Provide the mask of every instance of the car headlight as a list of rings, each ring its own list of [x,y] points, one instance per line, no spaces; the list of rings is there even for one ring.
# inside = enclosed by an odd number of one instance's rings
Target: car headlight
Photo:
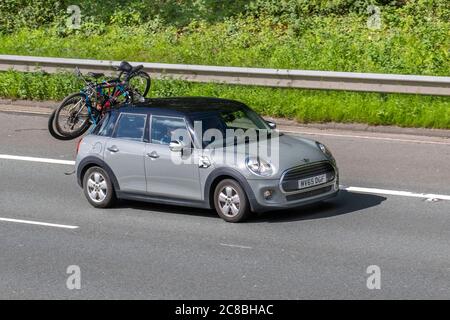
[[[316,142],[316,143],[319,148],[328,158],[333,159],[334,159],[334,158],[331,152],[326,146],[319,142]]]
[[[255,174],[261,176],[271,176],[273,173],[273,168],[271,164],[264,160],[257,157],[248,157],[246,161],[246,165],[249,170],[250,171]]]

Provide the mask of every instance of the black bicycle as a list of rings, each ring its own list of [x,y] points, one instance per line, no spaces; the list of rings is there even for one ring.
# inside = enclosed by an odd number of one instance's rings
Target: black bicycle
[[[92,125],[96,125],[110,108],[123,105],[144,101],[151,87],[151,78],[143,69],[142,64],[134,67],[124,60],[116,69],[119,73],[119,77],[98,82],[98,80],[106,76],[102,73],[95,73],[91,72],[87,74],[87,78],[83,76],[78,68],[76,68],[76,75],[86,83],[85,87],[77,93],[72,94],[65,98],[58,108],[51,114],[48,123],[48,128],[51,135],[57,139],[62,140],[69,140],[77,138],[86,132]]]

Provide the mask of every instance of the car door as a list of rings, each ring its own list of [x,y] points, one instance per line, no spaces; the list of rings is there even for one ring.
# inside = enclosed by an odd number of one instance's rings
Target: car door
[[[147,114],[127,113],[121,113],[118,120],[112,136],[106,143],[106,147],[104,153],[104,160],[112,169],[118,181],[121,191],[126,192],[145,193],[147,188],[145,173],[145,164],[144,157],[146,145],[144,141],[144,135],[146,130]]]
[[[202,198],[199,176],[199,171],[198,162],[193,159],[194,153],[184,117],[179,117],[159,116],[151,115],[150,135],[150,139],[146,146],[146,151],[145,162],[147,181],[147,191],[153,195],[159,195],[171,198],[180,198],[192,200],[201,200]],[[183,151],[179,151],[175,152],[170,150],[169,143],[173,140],[184,140],[185,147]]]

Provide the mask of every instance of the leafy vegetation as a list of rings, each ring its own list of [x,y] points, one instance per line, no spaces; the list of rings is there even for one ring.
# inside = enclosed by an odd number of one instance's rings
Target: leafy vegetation
[[[434,75],[448,76],[450,72],[450,7],[447,0],[232,0],[116,0],[112,6],[95,0],[1,0],[0,5],[0,53],[45,56],[195,64],[302,69]],[[157,81],[152,95],[212,95],[242,100],[266,114],[296,118],[300,121],[332,121],[450,128],[450,102],[448,98],[405,95],[383,95],[371,93],[323,92],[312,90],[278,89],[210,84],[192,84],[169,80]],[[27,74],[9,72],[1,74],[0,96],[33,99],[60,99],[68,93],[78,89],[79,85],[71,75],[62,74],[50,76],[39,73]],[[72,29],[67,26],[67,7],[74,4],[81,7],[81,29]],[[371,25],[378,9],[380,14],[379,24]]]

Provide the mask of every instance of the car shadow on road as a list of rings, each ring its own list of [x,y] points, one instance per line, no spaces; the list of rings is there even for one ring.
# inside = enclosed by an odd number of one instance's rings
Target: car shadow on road
[[[252,223],[267,222],[271,223],[306,220],[321,219],[333,217],[356,212],[379,205],[386,199],[385,197],[369,194],[354,193],[342,190],[337,197],[332,200],[311,205],[303,206],[295,209],[278,211],[272,211],[260,214],[253,215],[246,223]],[[128,208],[146,211],[187,215],[208,218],[220,219],[218,215],[212,210],[194,208],[177,206],[133,201],[125,200],[121,200],[116,208]]]
[[[360,212],[365,209],[377,206],[387,199],[386,197],[370,194],[355,193],[342,190],[337,197],[331,200],[294,209],[278,211],[273,211],[260,214],[254,217],[249,221],[254,222],[268,222],[272,223],[294,221],[321,219],[334,217],[356,212]]]
[[[129,200],[120,200],[116,208],[123,208],[140,210],[145,211],[149,211],[161,213],[188,215],[210,218],[219,218],[219,216],[212,210],[198,208],[170,205],[163,204],[142,202]]]

